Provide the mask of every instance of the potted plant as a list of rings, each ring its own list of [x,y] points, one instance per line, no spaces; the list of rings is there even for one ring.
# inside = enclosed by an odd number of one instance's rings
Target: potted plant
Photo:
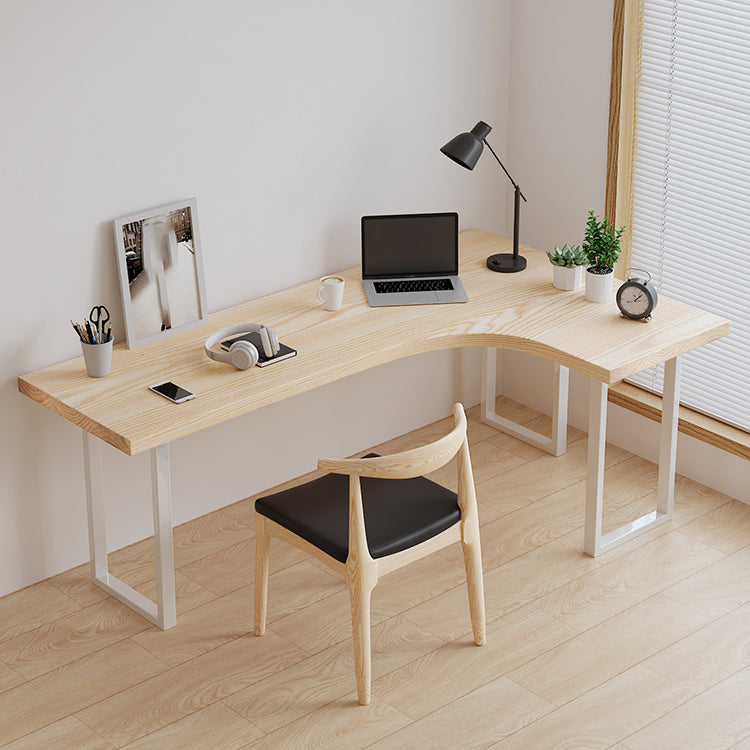
[[[547,252],[548,259],[553,266],[553,284],[557,289],[566,290],[574,290],[581,286],[583,267],[588,262],[586,257],[579,246],[570,246],[566,244],[562,248],[556,247],[554,252]]]
[[[625,230],[624,226],[618,229],[614,228],[609,218],[599,220],[593,211],[589,211],[582,248],[589,264],[586,272],[585,295],[587,300],[594,302],[606,302],[611,300],[613,288],[614,268],[620,253],[620,239]]]

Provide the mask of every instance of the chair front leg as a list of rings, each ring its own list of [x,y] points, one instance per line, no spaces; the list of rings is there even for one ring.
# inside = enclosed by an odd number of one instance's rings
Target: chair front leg
[[[346,581],[350,595],[354,649],[355,671],[358,699],[361,705],[369,704],[371,696],[371,645],[370,622],[371,594],[376,582],[376,575],[373,567],[358,565],[356,561],[350,557],[347,562]]]
[[[479,646],[484,645],[486,641],[485,608],[481,553],[479,539],[479,532],[477,527],[475,538],[471,541],[466,542],[462,541],[463,554],[466,574],[471,622],[475,644]]]
[[[270,538],[266,524],[266,518],[256,511],[255,516],[256,533],[255,542],[255,576],[254,599],[254,617],[255,635],[260,636],[264,634],[266,627],[267,595],[269,568]]]
[[[465,438],[459,453],[458,500],[462,515],[461,540],[467,581],[469,604],[474,640],[477,646],[485,645],[486,640],[486,624],[479,523],[475,489],[468,442]]]

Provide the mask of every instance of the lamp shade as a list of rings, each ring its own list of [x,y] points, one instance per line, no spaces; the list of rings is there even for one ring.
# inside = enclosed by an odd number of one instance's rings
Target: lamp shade
[[[484,140],[492,128],[481,120],[470,132],[457,135],[441,148],[441,152],[460,165],[470,170],[474,168],[483,151],[483,146]]]

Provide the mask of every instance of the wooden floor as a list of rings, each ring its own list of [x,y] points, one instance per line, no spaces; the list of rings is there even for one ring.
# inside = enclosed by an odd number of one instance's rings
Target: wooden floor
[[[570,429],[568,454],[556,459],[480,424],[473,408],[469,428],[480,509],[488,623],[488,645],[473,646],[460,550],[451,548],[383,579],[373,596],[373,702],[366,708],[356,703],[348,602],[344,584],[317,562],[277,542],[272,546],[268,631],[261,639],[251,634],[253,535],[251,497],[175,529],[179,624],[169,631],[160,631],[89,583],[85,565],[0,599],[0,748],[29,749],[169,748],[218,750],[307,748],[523,748],[691,749],[750,747],[750,507],[684,478],[677,478],[675,520],[594,560],[582,554],[586,435]],[[616,526],[654,507],[656,482],[655,465],[608,445],[606,478],[606,525]],[[146,540],[109,556],[112,572],[154,596],[152,545]],[[376,448],[383,452],[411,447],[449,428],[447,419]],[[502,399],[497,410],[538,427],[549,420]],[[437,478],[450,486],[455,477],[447,471]]]

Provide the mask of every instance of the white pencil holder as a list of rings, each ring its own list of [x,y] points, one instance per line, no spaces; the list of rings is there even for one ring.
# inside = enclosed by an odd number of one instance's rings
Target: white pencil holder
[[[87,372],[90,377],[103,377],[109,374],[111,368],[111,364],[113,345],[113,337],[110,335],[109,341],[99,344],[89,344],[81,342],[82,351]]]

